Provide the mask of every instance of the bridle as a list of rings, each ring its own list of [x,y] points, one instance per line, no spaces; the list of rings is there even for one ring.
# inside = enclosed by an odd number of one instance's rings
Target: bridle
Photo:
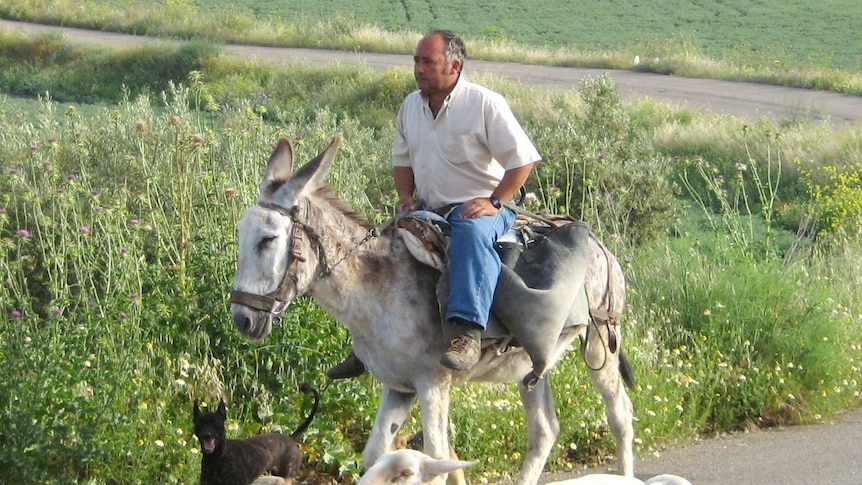
[[[275,211],[291,220],[293,224],[289,240],[290,244],[289,252],[290,258],[278,286],[273,291],[263,295],[234,290],[230,294],[230,302],[246,306],[253,309],[269,313],[274,317],[278,318],[297,295],[298,275],[299,264],[308,261],[302,250],[302,242],[306,236],[310,240],[315,251],[318,263],[318,272],[314,280],[328,276],[336,266],[345,260],[357,249],[369,240],[378,234],[375,228],[370,229],[365,237],[350,248],[344,256],[337,260],[334,264],[330,264],[323,246],[320,235],[310,226],[300,219],[301,212],[299,204],[289,209],[273,203],[258,203],[260,207]],[[306,213],[309,204],[306,200]]]

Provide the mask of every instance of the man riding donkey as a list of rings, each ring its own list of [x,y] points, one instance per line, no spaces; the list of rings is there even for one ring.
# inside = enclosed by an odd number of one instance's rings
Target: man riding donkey
[[[451,226],[448,267],[449,281],[445,320],[453,327],[443,335],[454,335],[440,363],[453,370],[468,370],[479,360],[481,352],[481,333],[486,328],[502,263],[492,244],[515,224],[516,213],[506,205],[525,183],[533,167],[541,158],[502,95],[465,79],[462,74],[466,53],[464,43],[453,31],[435,30],[426,34],[418,43],[414,57],[414,75],[418,89],[406,96],[398,112],[393,150],[394,179],[399,198],[397,211],[430,210],[445,218]],[[351,378],[365,372],[365,365],[352,353],[342,362],[326,372],[331,379]]]

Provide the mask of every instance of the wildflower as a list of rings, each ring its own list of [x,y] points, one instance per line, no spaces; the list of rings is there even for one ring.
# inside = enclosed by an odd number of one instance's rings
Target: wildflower
[[[9,173],[12,175],[16,175],[19,173],[19,169],[18,169],[14,167],[9,169]]]
[[[24,229],[20,229],[18,232],[18,233],[21,237],[25,237],[25,238],[30,236],[30,232],[28,230]]]
[[[181,120],[181,119],[179,116],[175,115],[171,117],[170,122],[169,122],[171,126],[176,126],[180,124]]]
[[[711,315],[711,310],[708,308],[704,310],[703,314],[704,316],[708,316]]]
[[[89,227],[87,226],[81,226],[79,229],[79,231],[83,234],[89,234],[91,231]]]
[[[73,174],[68,174],[67,176],[66,174],[66,179],[69,180],[75,180],[76,178],[77,177]]]
[[[29,147],[31,151],[35,151],[38,150],[39,147],[38,146],[36,143],[31,143]]]
[[[21,318],[22,314],[21,312],[17,310],[13,310],[11,313],[11,317],[14,318]]]
[[[138,225],[140,224],[140,220],[136,219],[131,219],[130,222],[133,225]]]
[[[60,315],[62,314],[62,310],[60,309],[61,308],[55,307],[51,310],[54,315]]]
[[[126,247],[121,247],[120,251],[123,255],[124,254],[128,253],[128,248]]]
[[[124,320],[128,318],[128,316],[125,312],[121,312],[119,315],[120,319]]]
[[[136,124],[136,130],[141,133],[146,132],[147,130],[147,124],[143,121],[137,121]]]
[[[238,197],[239,193],[238,189],[234,187],[230,187],[226,189],[225,190],[225,196],[228,198],[234,198]]]
[[[165,446],[164,442],[161,440],[155,440],[154,443],[155,446],[160,449],[163,449]]]

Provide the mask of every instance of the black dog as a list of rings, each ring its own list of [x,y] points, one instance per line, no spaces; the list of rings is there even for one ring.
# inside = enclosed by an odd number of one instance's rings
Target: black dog
[[[194,432],[201,443],[202,455],[200,485],[248,485],[266,472],[285,478],[295,477],[302,461],[302,456],[296,441],[308,427],[317,411],[320,397],[318,391],[306,383],[299,388],[303,393],[314,393],[314,402],[310,413],[303,423],[289,436],[276,433],[267,433],[240,440],[226,439],[225,429],[226,413],[224,401],[220,401],[217,412],[201,412],[196,401],[194,405]]]

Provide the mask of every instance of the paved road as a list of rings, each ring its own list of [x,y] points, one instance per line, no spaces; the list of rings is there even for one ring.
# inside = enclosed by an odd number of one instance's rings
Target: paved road
[[[664,451],[657,457],[635,459],[635,475],[643,481],[658,474],[669,473],[685,477],[695,485],[754,485],[862,485],[862,409],[841,414],[825,424],[794,426],[727,435],[720,438],[699,441],[689,445],[673,447]],[[603,467],[572,474],[544,475],[543,482],[568,479],[593,473],[613,473],[614,469]]]
[[[494,73],[529,85],[577,90],[579,80],[606,72],[611,76],[624,98],[647,96],[677,105],[709,110],[751,120],[769,118],[776,121],[807,116],[815,120],[829,120],[836,124],[862,122],[862,96],[851,96],[833,93],[747,83],[685,78],[629,71],[571,68],[488,62],[469,60],[466,66],[468,71]],[[226,51],[237,56],[270,60],[281,63],[303,61],[318,64],[343,63],[356,63],[375,68],[403,67],[412,66],[412,56],[345,52],[310,49],[292,49],[233,45],[225,47]],[[146,37],[31,24],[0,20],[0,29],[15,30],[30,34],[60,33],[69,41],[122,47],[157,43],[170,41]]]
[[[658,457],[636,459],[635,467],[637,477],[644,479],[663,473],[672,473],[686,477],[695,485],[762,484],[803,485],[862,484],[862,410],[838,416],[828,424],[792,427],[732,435],[668,449]],[[682,78],[624,71],[606,71],[470,61],[467,68],[477,71],[491,72],[531,85],[576,89],[581,78],[609,72],[624,97],[647,96],[679,105],[686,105],[750,119],[768,117],[777,120],[790,116],[808,115],[817,120],[828,119],[836,123],[862,122],[862,97],[753,84]],[[277,62],[305,61],[318,64],[341,63],[360,63],[375,68],[411,66],[412,56],[349,53],[309,49],[264,48],[251,46],[227,46],[226,51],[240,56],[267,59]],[[30,34],[59,33],[71,41],[124,47],[170,41],[137,36],[44,26],[0,20],[0,29],[11,29]],[[544,476],[543,481],[561,480],[588,473],[609,472],[606,467],[573,474]]]

